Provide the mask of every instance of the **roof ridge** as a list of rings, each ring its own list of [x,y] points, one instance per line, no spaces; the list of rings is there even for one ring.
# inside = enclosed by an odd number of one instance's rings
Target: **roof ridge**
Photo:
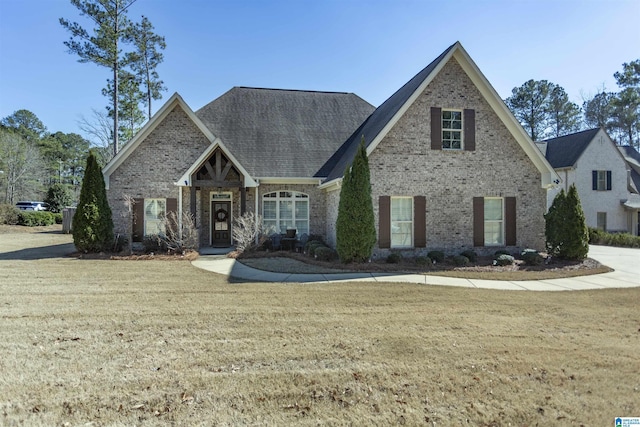
[[[257,87],[241,86],[234,86],[234,88],[241,89],[263,90],[268,91],[280,91],[295,92],[314,93],[337,94],[343,94],[348,95],[355,94],[354,92],[332,91],[311,90],[299,89],[272,88]]]

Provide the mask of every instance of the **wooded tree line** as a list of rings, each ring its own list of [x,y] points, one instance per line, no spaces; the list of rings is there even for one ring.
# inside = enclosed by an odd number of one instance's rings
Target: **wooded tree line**
[[[512,90],[512,95],[504,101],[534,141],[562,136],[584,129],[602,127],[619,145],[630,145],[640,150],[640,58],[629,63],[622,64],[622,71],[616,72],[614,77],[620,90],[616,92],[609,92],[602,90],[592,97],[583,100],[582,107],[570,101],[563,87],[546,80],[530,80]]]

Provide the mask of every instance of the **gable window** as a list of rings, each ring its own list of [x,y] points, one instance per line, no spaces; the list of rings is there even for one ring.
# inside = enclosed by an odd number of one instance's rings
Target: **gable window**
[[[166,199],[154,198],[150,198],[148,199],[144,199],[144,235],[147,236],[164,233],[163,219],[166,213]]]
[[[458,150],[462,149],[462,111],[456,110],[446,110],[442,109],[442,149],[453,149]]]
[[[503,198],[485,198],[484,203],[484,242],[486,246],[500,245],[504,245],[504,219]]]
[[[612,189],[611,179],[612,175],[610,170],[592,170],[592,189],[598,191],[607,191]]]
[[[287,229],[297,229],[298,234],[309,234],[309,196],[303,193],[292,191],[277,191],[263,195],[263,224],[266,230],[267,234],[278,233],[285,233]]]
[[[391,247],[400,248],[413,246],[413,197],[391,197]]]

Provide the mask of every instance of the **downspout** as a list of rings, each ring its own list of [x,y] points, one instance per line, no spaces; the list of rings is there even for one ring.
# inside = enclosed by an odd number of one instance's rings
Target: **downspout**
[[[181,242],[183,237],[182,228],[182,217],[183,201],[182,199],[183,195],[182,186],[179,186],[178,210],[177,214],[178,218],[178,231],[179,239]]]

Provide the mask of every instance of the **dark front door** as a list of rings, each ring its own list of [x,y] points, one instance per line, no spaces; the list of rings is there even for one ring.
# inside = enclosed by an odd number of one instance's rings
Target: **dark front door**
[[[230,202],[224,202],[212,201],[211,204],[212,220],[212,224],[211,228],[212,232],[212,246],[227,247],[231,245],[231,221]]]

